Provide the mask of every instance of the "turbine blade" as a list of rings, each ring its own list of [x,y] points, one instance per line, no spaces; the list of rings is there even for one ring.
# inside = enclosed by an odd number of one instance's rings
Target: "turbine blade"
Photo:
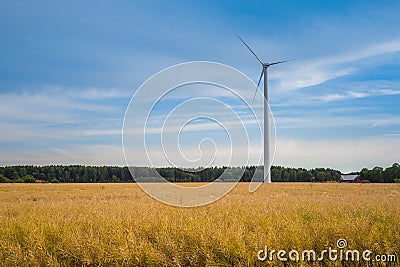
[[[265,70],[264,66],[262,69],[262,71],[259,78],[257,85],[257,89],[259,87],[261,80]]]
[[[254,104],[254,102],[258,89],[257,87],[256,89],[252,100],[252,104]]]
[[[266,66],[269,66],[283,63],[288,62],[293,60],[284,60],[286,61],[280,61],[266,64],[268,65]]]
[[[257,85],[256,90],[253,97],[252,102],[253,105],[259,86],[259,85],[264,74],[265,68],[263,67],[259,80]]]
[[[262,65],[264,65],[263,63],[258,57],[255,53],[244,41],[238,34],[237,36],[242,42],[250,51]]]

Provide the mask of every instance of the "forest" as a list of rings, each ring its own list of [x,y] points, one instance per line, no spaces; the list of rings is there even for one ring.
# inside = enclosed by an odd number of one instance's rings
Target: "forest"
[[[0,167],[0,182],[33,183],[37,182],[64,183],[96,183],[119,182],[135,182],[135,178],[143,181],[142,177],[151,177],[156,176],[156,171],[167,180],[171,182],[211,182],[218,178],[224,171],[231,172],[244,172],[239,182],[248,182],[252,179],[256,166],[231,168],[221,167],[211,167],[197,172],[195,169],[185,170],[170,167],[166,168],[131,167],[132,175],[128,167],[106,166],[92,166],[72,165],[68,166],[60,165],[39,166],[27,165],[25,166],[10,166]],[[271,178],[273,182],[336,182],[340,180],[341,175],[340,171],[327,168],[303,169],[305,168],[293,168],[278,166],[272,166],[271,171]],[[400,182],[400,165],[395,162],[392,166],[385,169],[381,167],[375,167],[372,169],[365,168],[358,172],[351,173],[358,174],[363,182],[386,183]],[[223,181],[231,181],[228,174]]]

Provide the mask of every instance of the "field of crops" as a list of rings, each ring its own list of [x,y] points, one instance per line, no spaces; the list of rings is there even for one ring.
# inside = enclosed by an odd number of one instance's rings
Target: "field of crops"
[[[347,239],[346,249],[371,250],[373,255],[395,255],[399,265],[400,249],[400,184],[282,183],[265,184],[253,194],[247,192],[248,184],[241,183],[225,197],[212,204],[196,208],[178,208],[159,203],[148,196],[135,184],[0,184],[0,266],[273,266],[283,265],[274,254],[272,260],[259,261],[257,253],[266,247],[271,250],[299,251],[312,249],[318,252],[331,247],[337,249],[337,239]],[[332,261],[327,257],[318,262],[302,261],[300,253],[300,265],[329,266],[341,266],[340,261]]]

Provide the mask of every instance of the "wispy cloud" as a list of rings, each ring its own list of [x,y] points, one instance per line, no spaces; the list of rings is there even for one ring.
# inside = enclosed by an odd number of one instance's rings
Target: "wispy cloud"
[[[55,164],[53,165],[66,164],[93,165],[104,166],[102,165],[121,166],[125,166],[125,161],[123,156],[122,147],[117,145],[85,145],[79,144],[66,147],[42,147],[33,151],[27,150],[16,150],[10,151],[6,154],[4,153],[0,153],[0,159],[1,165],[12,165],[19,164],[24,165],[28,164],[41,165]]]
[[[354,99],[367,97],[372,95],[371,93],[361,92],[348,91],[344,94],[331,94],[323,96],[315,97],[316,100],[319,100],[325,102],[339,101],[341,100]]]
[[[115,112],[116,108],[110,105],[103,105],[95,102],[81,101],[82,99],[76,96],[71,96],[69,92],[63,92],[61,91],[55,92],[51,90],[39,93],[22,92],[24,93],[9,93],[1,94],[0,104],[0,118],[5,119],[32,121],[43,121],[59,123],[77,121],[81,116],[81,114],[73,114],[79,112]],[[18,102],[18,108],[15,107]]]
[[[92,99],[104,99],[123,98],[131,97],[133,90],[121,89],[114,88],[110,89],[102,89],[91,87],[92,88],[83,89],[79,90],[81,89],[68,90],[67,96],[68,95],[73,98]]]
[[[380,90],[378,90],[378,93],[381,93],[383,95],[396,95],[400,94],[400,90],[384,89]]]
[[[366,92],[361,92],[347,91],[346,93],[342,94],[332,94],[321,96],[315,97],[316,100],[319,100],[325,102],[339,101],[342,100],[355,99],[368,97],[372,97],[388,95],[396,95],[400,94],[400,91],[388,89],[383,89],[381,90],[370,90]]]
[[[0,138],[0,142],[14,142],[27,144],[40,141],[45,143],[45,140],[62,140],[70,142],[76,142],[83,136],[87,135],[87,131],[99,130],[108,131],[118,126],[121,132],[122,122],[122,117],[125,106],[119,107],[112,103],[96,98],[101,96],[99,91],[95,98],[90,98],[83,99],[67,90],[51,87],[46,87],[38,93],[25,92],[21,93],[2,93],[0,99],[0,124],[3,130]],[[93,89],[88,89],[93,97]]]
[[[318,97],[317,98],[317,99],[325,102],[329,102],[334,101],[343,100],[348,98],[348,96],[341,94],[329,94],[329,95]]]
[[[305,116],[275,116],[276,126],[281,129],[305,129],[328,128],[334,128],[338,129],[340,127],[363,127],[367,128],[381,126],[400,126],[400,117],[391,115],[376,115],[368,117],[364,116],[354,115],[337,115],[322,113],[310,113]]]
[[[398,153],[400,146],[400,140],[399,136],[379,136],[375,137],[371,137],[343,140],[310,140],[288,139],[277,138],[277,151],[274,164],[288,166],[302,166],[308,168],[312,168],[316,166],[321,166],[339,169],[344,172],[359,171],[364,167],[371,168],[377,165],[386,166],[390,166],[395,162],[399,162]],[[379,165],[377,162],[377,157],[379,160]]]
[[[329,55],[308,61],[304,60],[298,63],[295,61],[271,72],[271,79],[276,81],[279,89],[285,91],[290,90],[294,90],[321,84],[339,77],[349,75],[356,72],[364,67],[360,63],[366,60],[373,60],[374,57],[400,51],[400,40],[393,40],[377,44],[373,44],[363,49],[359,49],[346,54],[341,54],[333,56]]]

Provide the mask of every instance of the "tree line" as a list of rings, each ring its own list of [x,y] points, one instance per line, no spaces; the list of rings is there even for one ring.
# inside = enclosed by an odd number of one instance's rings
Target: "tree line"
[[[155,177],[159,174],[167,180],[171,182],[211,182],[215,180],[223,174],[221,181],[235,181],[238,173],[241,175],[240,182],[250,182],[256,170],[262,170],[257,166],[228,168],[226,167],[213,167],[202,170],[191,169],[185,170],[169,167],[165,168],[131,167],[131,173],[127,167],[105,166],[88,166],[76,165],[66,166],[60,165],[38,166],[27,165],[25,166],[10,166],[0,167],[0,182],[25,182],[32,183],[36,182],[88,183],[127,182],[135,182],[135,180],[146,181],[152,181],[150,177]],[[336,182],[340,180],[341,172],[337,170],[326,168],[305,169],[303,168],[291,168],[279,166],[272,166],[271,171],[271,178],[273,182]],[[381,167],[376,167],[370,170],[365,168],[359,172],[361,179],[366,181],[383,183],[386,182],[400,182],[400,165],[396,163],[385,169]]]
[[[400,183],[400,166],[398,163],[394,163],[391,167],[384,169],[381,167],[375,167],[372,169],[363,168],[360,172],[360,178],[365,181],[368,181],[376,183],[394,183],[392,182]]]

